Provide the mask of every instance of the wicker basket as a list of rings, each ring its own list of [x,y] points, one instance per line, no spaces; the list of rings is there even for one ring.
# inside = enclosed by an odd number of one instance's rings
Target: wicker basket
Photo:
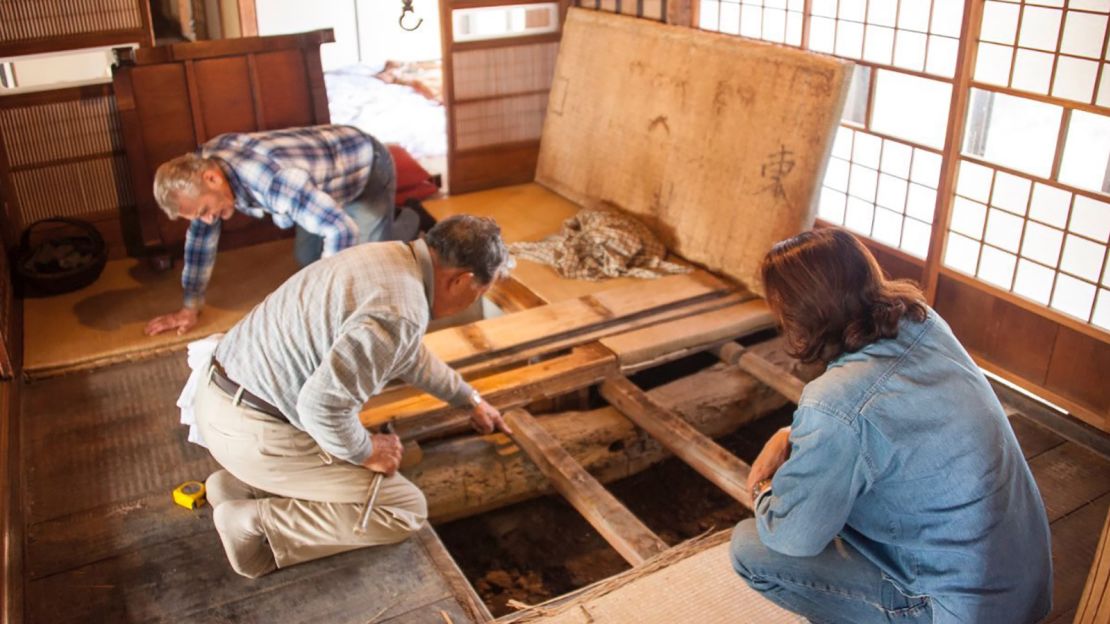
[[[80,220],[65,218],[51,218],[35,222],[23,232],[14,269],[15,275],[25,297],[50,296],[74,291],[93,283],[100,275],[107,263],[107,247],[102,236],[92,224]],[[34,230],[45,224],[63,225],[42,238],[37,242],[31,245],[31,237]]]

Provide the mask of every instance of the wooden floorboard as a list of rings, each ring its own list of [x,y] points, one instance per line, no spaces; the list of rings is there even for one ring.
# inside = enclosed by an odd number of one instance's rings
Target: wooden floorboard
[[[1051,524],[1054,580],[1053,610],[1044,622],[1060,621],[1071,622],[1071,619],[1061,619],[1069,612],[1073,617],[1084,587],[1110,504],[1110,493],[1084,505]]]
[[[397,545],[365,549],[286,569],[254,581],[237,576],[229,566],[211,520],[211,509],[186,510],[171,503],[170,491],[184,479],[204,479],[216,465],[205,450],[187,442],[174,402],[188,374],[181,354],[28,384],[24,392],[21,419],[25,476],[22,497],[26,506],[25,617],[27,622],[142,622],[165,621],[214,622],[244,621],[340,623],[442,621],[441,610],[456,623],[476,621],[473,605],[465,605],[467,584],[452,577],[458,570],[434,555],[434,531]]]
[[[1066,442],[1033,458],[1029,464],[1042,495],[1050,524],[1091,502],[1110,492],[1110,460],[1072,442]]]
[[[1035,457],[1064,443],[1065,439],[1052,431],[1026,418],[1020,414],[1010,414],[1009,419],[1010,423],[1020,444],[1027,462]]]

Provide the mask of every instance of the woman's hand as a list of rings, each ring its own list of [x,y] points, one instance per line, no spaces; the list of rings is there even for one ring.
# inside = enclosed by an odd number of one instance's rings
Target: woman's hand
[[[789,457],[791,448],[789,439],[791,427],[784,427],[778,431],[768,440],[752,465],[746,486],[749,492],[761,481],[772,478],[775,473]]]

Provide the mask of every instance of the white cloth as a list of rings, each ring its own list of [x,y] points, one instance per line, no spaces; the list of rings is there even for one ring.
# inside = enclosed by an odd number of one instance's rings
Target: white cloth
[[[188,441],[207,448],[196,422],[194,407],[195,396],[200,385],[206,382],[210,364],[217,345],[224,334],[218,333],[190,343],[187,347],[187,362],[192,371],[176,403],[181,410],[181,424],[189,426]]]

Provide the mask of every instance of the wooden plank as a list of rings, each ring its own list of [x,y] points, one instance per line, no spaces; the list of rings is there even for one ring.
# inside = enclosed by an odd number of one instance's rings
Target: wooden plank
[[[1025,459],[1029,461],[1041,454],[1064,443],[1065,439],[1052,431],[1037,424],[1019,413],[1008,414],[1009,421],[1022,449]]]
[[[746,485],[750,467],[672,412],[663,408],[653,401],[633,383],[623,376],[617,376],[605,381],[600,388],[601,395],[627,417],[650,434],[670,451],[747,508],[752,509],[752,501]]]
[[[409,539],[398,544],[363,549],[287,568],[254,580],[238,576],[229,565],[214,530],[205,538],[184,537],[165,541],[144,549],[129,552],[27,583],[27,621],[54,623],[98,621],[129,622],[152,621],[243,621],[276,622],[309,621],[362,624],[377,616],[384,620],[453,595],[417,541]]]
[[[468,619],[474,622],[490,622],[494,618],[473,587],[469,582],[431,525],[427,523],[415,536],[434,566],[453,592],[454,596],[453,604],[463,609]]]
[[[503,312],[510,313],[543,305],[548,302],[531,291],[512,275],[499,280],[487,291],[486,298],[500,308]]]
[[[529,456],[551,482],[554,488],[568,500],[582,515],[631,565],[636,566],[667,549],[667,545],[649,529],[595,479],[526,411],[516,408],[506,414],[507,421],[514,430],[513,439]]]
[[[539,140],[517,144],[503,145],[454,152],[454,167],[447,178],[451,194],[469,193],[490,188],[524,183],[533,181],[539,151]]]
[[[470,380],[471,385],[490,403],[502,410],[523,406],[541,399],[550,398],[597,383],[617,371],[616,358],[611,352],[596,343],[576,348],[569,354],[534,364]],[[392,392],[373,397],[359,416],[363,424],[370,427],[395,419],[406,421],[398,425],[398,432],[407,440],[419,440],[452,432],[462,432],[469,429],[470,408],[453,408],[430,395],[422,393],[407,398],[397,399],[392,396],[400,392]]]
[[[127,500],[111,503],[31,524],[27,528],[25,575],[30,581],[80,567],[130,551],[144,551],[171,538],[199,537],[212,532],[211,509],[206,506],[194,512],[178,507],[171,499],[170,490],[177,483],[167,483],[164,490]],[[202,480],[219,466],[212,460],[210,470],[197,472],[197,480]]]
[[[1110,504],[1110,495],[1106,495],[1078,509],[1063,519],[1052,523],[1053,593],[1053,607],[1045,622],[1066,622],[1070,624],[1072,619],[1060,619],[1067,614],[1076,611],[1090,571],[1099,539],[1100,530],[1104,524]]]
[[[1096,339],[1062,326],[1058,331],[1043,385],[1048,388],[1077,402],[1083,403],[1093,412],[1104,416],[1103,425],[1099,428],[1110,433],[1110,385],[1107,378],[1107,372],[1110,368],[1110,341]]]
[[[473,374],[478,371],[494,369],[511,365],[521,361],[530,360],[606,337],[618,332],[633,330],[723,307],[746,299],[750,295],[733,293],[721,296],[706,296],[691,302],[666,306],[657,311],[651,311],[630,316],[618,321],[601,323],[594,327],[559,335],[546,336],[535,344],[518,349],[510,349],[503,353],[480,356],[474,359],[470,364],[460,367],[464,373]]]
[[[1099,543],[1095,551],[1094,558],[1084,589],[1077,608],[1078,613],[1075,619],[1075,624],[1104,624],[1110,621],[1110,514],[1108,514],[1104,525]]]
[[[798,404],[805,384],[789,371],[769,361],[748,349],[734,342],[729,342],[714,350],[720,359],[729,364],[738,366],[742,370],[776,390],[791,402]]]
[[[707,347],[721,341],[732,339],[773,327],[775,320],[765,302],[760,298],[736,303],[717,309],[602,338],[599,342],[614,352],[619,359],[622,370],[627,372],[667,361],[672,354]]]
[[[1066,442],[1034,458],[1029,464],[1041,493],[1050,523],[1062,518],[1088,503],[1110,493],[1110,460],[1074,443]]]
[[[24,517],[20,483],[22,467],[20,459],[18,403],[19,384],[14,382],[0,382],[0,622],[23,622],[23,600],[25,556],[23,547],[24,535]]]
[[[485,359],[548,344],[562,337],[585,334],[595,328],[622,325],[629,319],[658,313],[670,308],[678,308],[696,301],[724,296],[728,285],[707,273],[695,273],[684,275],[673,275],[555,303],[428,334],[424,340],[425,345],[442,359],[453,366],[460,367]]]

